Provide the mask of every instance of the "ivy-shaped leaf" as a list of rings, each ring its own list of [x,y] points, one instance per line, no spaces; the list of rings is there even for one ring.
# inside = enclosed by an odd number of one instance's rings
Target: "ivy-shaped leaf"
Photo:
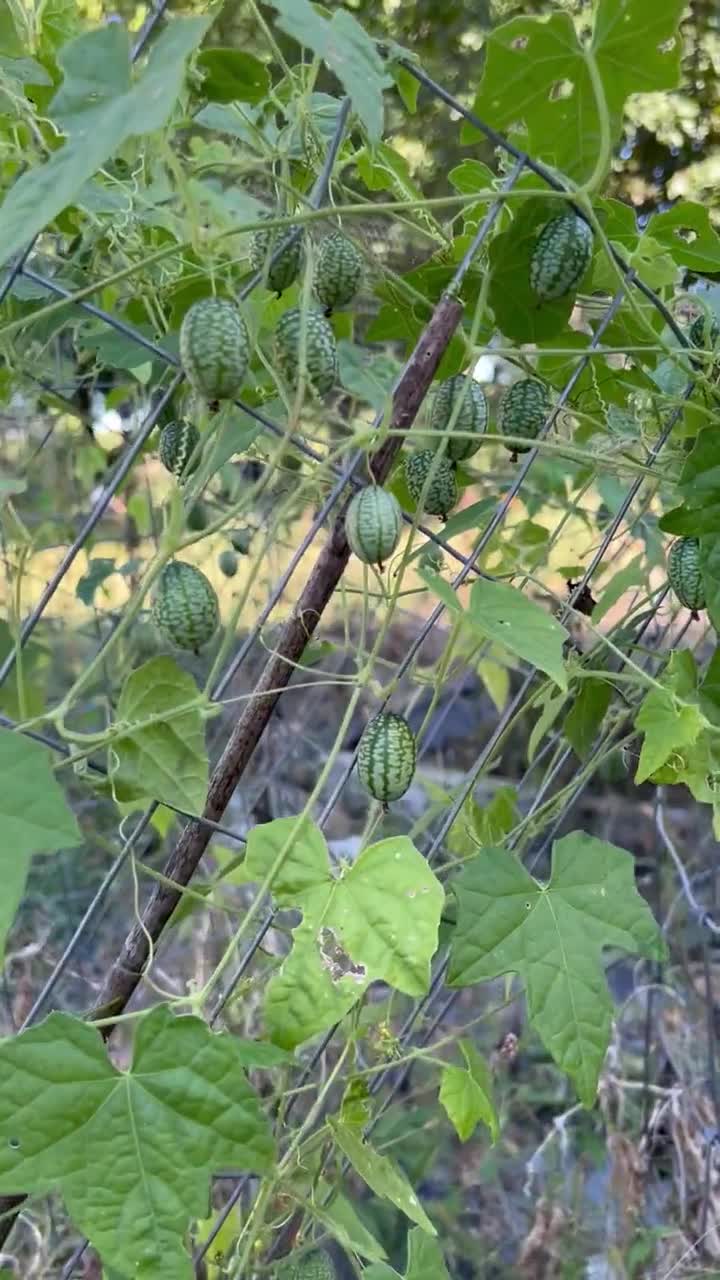
[[[208,764],[202,709],[203,699],[192,676],[181,669],[173,659],[164,656],[152,659],[129,675],[123,687],[117,707],[117,723],[137,726],[112,743],[109,749],[110,767],[115,794],[122,800],[152,797],[193,813],[201,813],[207,792]],[[180,707],[189,708],[180,714],[172,714]],[[155,723],[142,725],[152,718]]]
[[[601,145],[601,116],[585,45],[580,40],[572,16],[555,11],[548,19],[517,17],[489,32],[483,79],[474,104],[475,113],[501,131],[523,124],[526,132],[524,144],[529,153],[582,183],[593,174]],[[589,50],[594,62],[609,119],[611,147],[620,136],[624,103],[631,94],[674,88],[679,82],[682,43],[677,31],[685,0],[599,0]],[[462,136],[465,142],[476,139],[476,131],[465,125]]]
[[[488,1067],[470,1041],[461,1040],[459,1046],[466,1063],[465,1068],[449,1064],[442,1072],[439,1099],[462,1142],[468,1141],[481,1121],[489,1129],[493,1143],[498,1139],[499,1123],[492,1093],[492,1081]]]
[[[298,818],[285,818],[255,827],[249,834],[245,867],[248,877],[262,882],[272,875],[272,893],[278,907],[301,909],[304,918],[293,932],[293,946],[279,973],[269,982],[264,1010],[272,1040],[291,1049],[331,1025],[348,1011],[372,981],[380,980],[414,997],[428,990],[430,960],[436,949],[444,892],[422,856],[406,836],[391,837],[367,848],[337,878],[332,874],[325,837],[308,819],[298,826]]]
[[[132,1067],[123,1073],[111,1065],[98,1030],[69,1015],[54,1012],[41,1024],[0,1043],[0,1071],[4,1083],[0,1100],[0,1191],[8,1194],[20,1188],[38,1195],[60,1190],[75,1225],[86,1233],[105,1261],[122,1274],[149,1280],[192,1280],[194,1269],[183,1240],[192,1219],[206,1215],[211,1173],[226,1166],[261,1174],[272,1167],[275,1153],[268,1121],[243,1072],[244,1054],[232,1035],[212,1033],[198,1017],[174,1017],[165,1006],[157,1006],[136,1024]]]
[[[465,868],[453,884],[460,908],[451,950],[449,984],[460,988],[514,971],[525,985],[530,1020],[557,1064],[570,1076],[584,1105],[592,1106],[609,1039],[612,1008],[601,963],[602,948],[612,946],[660,960],[666,955],[662,936],[647,906],[635,888],[632,857],[626,850],[577,831],[554,843],[551,880],[546,886],[536,881],[513,855],[503,848],[488,849]]]
[[[637,785],[653,776],[674,754],[695,743],[707,722],[696,702],[696,671],[692,654],[687,651],[678,651],[671,654],[669,664],[661,679],[662,689],[652,688],[641,705],[635,720],[635,727],[645,735],[635,778]],[[676,699],[686,700],[685,706]]]
[[[2,878],[2,895],[0,899],[0,960],[4,952],[5,940],[24,892],[29,865],[33,854],[44,852],[53,852],[80,844],[83,837],[51,768],[50,754],[44,747],[19,733],[0,728],[0,827],[2,831],[0,850],[0,874]]]

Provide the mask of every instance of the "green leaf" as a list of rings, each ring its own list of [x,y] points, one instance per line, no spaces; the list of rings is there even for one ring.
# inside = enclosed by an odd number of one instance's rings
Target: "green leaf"
[[[475,113],[503,132],[523,124],[526,134],[524,145],[529,153],[581,183],[593,175],[601,146],[600,114],[587,55],[570,14],[555,12],[548,18],[517,17],[494,29],[487,35],[484,74],[474,105]],[[620,137],[624,104],[629,95],[675,88],[679,82],[682,41],[676,36],[684,0],[667,0],[661,5],[652,0],[599,0],[590,47],[609,117],[611,147]],[[466,142],[476,139],[477,131],[465,125],[461,138]]]
[[[377,413],[388,404],[391,391],[401,367],[393,358],[383,353],[375,353],[346,340],[341,340],[337,345],[341,385],[353,395],[368,402]]]
[[[256,104],[263,102],[269,91],[270,77],[266,66],[252,55],[237,49],[216,47],[201,51],[197,59],[197,64],[204,74],[203,94],[209,101],[224,103],[239,101]]]
[[[523,202],[508,230],[494,237],[489,252],[491,272],[489,303],[494,313],[497,325],[505,336],[519,343],[540,342],[553,337],[565,329],[574,305],[576,291],[557,299],[540,302],[530,286],[530,262],[541,227],[561,210],[558,202],[542,197],[533,197]]]
[[[635,728],[645,734],[635,779],[637,784],[647,780],[668,761],[673,754],[694,743],[707,723],[695,701],[683,706],[677,699],[696,699],[696,671],[692,655],[685,650],[672,653],[666,670],[661,679],[663,690],[653,688],[646,696],[635,719]]]
[[[146,68],[134,83],[130,83],[128,36],[123,26],[113,23],[81,36],[63,48],[58,57],[66,78],[51,106],[51,113],[69,129],[72,137],[43,164],[29,169],[13,184],[0,209],[0,265],[4,264],[71,203],[82,187],[127,138],[159,129],[165,124],[182,86],[186,59],[198,45],[211,19],[205,18],[177,18],[165,28],[152,47]]]
[[[700,539],[699,560],[705,594],[707,612],[716,630],[720,629],[720,532],[704,534]]]
[[[337,76],[352,100],[353,109],[361,120],[371,141],[379,141],[383,130],[383,89],[392,84],[374,43],[354,17],[345,9],[336,10],[328,23],[307,0],[269,0],[278,13],[277,25],[300,43],[314,51]]]
[[[563,724],[563,732],[573,749],[581,760],[587,759],[608,708],[612,700],[612,686],[609,682],[598,679],[582,680],[578,694]]]
[[[0,959],[4,953],[5,940],[24,892],[28,869],[33,854],[56,851],[82,843],[82,834],[51,769],[49,752],[42,746],[16,732],[0,728],[0,826],[2,837],[0,857],[3,891],[0,901]]]
[[[429,1236],[419,1228],[413,1228],[408,1234],[408,1256],[405,1280],[451,1280],[445,1264],[441,1246],[437,1240]]]
[[[562,690],[559,694],[551,688],[546,688],[540,697],[541,713],[533,727],[528,740],[527,753],[528,764],[532,764],[538,747],[549,730],[555,722],[566,702],[566,693]]]
[[[192,676],[181,669],[173,659],[162,656],[150,660],[127,677],[118,703],[116,728],[137,725],[111,744],[110,750],[114,787],[120,800],[152,797],[193,813],[201,813],[207,793],[208,765],[202,710],[205,702]],[[157,717],[155,723],[141,727],[150,717]],[[181,707],[189,708],[179,714],[171,714]]]
[[[609,1038],[612,1010],[601,964],[601,951],[607,945],[661,960],[665,953],[663,938],[648,908],[634,886],[634,861],[627,851],[578,831],[554,843],[550,884],[543,886],[532,878],[515,857],[502,848],[489,849],[464,868],[453,885],[460,906],[452,944],[449,973],[450,986],[464,987],[515,971],[525,984],[530,1020],[557,1064],[572,1078],[583,1105],[592,1105]]]
[[[383,981],[408,995],[420,995],[428,989],[430,960],[436,949],[444,892],[422,856],[406,836],[391,837],[363,850],[354,863],[337,877],[332,874],[326,842],[321,832],[307,818],[299,827],[297,818],[285,818],[255,827],[249,834],[245,866],[248,877],[264,882],[272,875],[272,894],[278,906],[299,908],[303,914],[302,922],[293,931],[293,949],[267,987],[265,1013],[272,1040],[284,1047],[295,1047],[342,1017],[360,997],[371,981]]]
[[[417,100],[420,84],[418,80],[408,72],[406,68],[399,63],[395,62],[390,67],[397,88],[406,110],[411,114],[416,114]]]
[[[450,1065],[443,1069],[439,1099],[462,1142],[466,1142],[472,1135],[481,1121],[490,1131],[492,1144],[496,1142],[499,1132],[499,1123],[492,1095],[492,1082],[487,1065],[480,1057],[470,1041],[460,1041],[460,1047],[467,1064],[466,1068]]]
[[[228,1167],[262,1173],[273,1167],[274,1145],[266,1116],[243,1074],[243,1053],[232,1034],[214,1034],[198,1017],[175,1017],[161,1004],[135,1023],[133,1066],[122,1073],[111,1064],[99,1032],[80,1020],[54,1012],[41,1024],[0,1043],[3,1088],[0,1103],[0,1188],[5,1194],[20,1187],[35,1195],[60,1190],[74,1224],[86,1234],[105,1262],[124,1274],[155,1280],[191,1280],[195,1270],[183,1242],[192,1219],[206,1214],[212,1172]]]
[[[330,1230],[342,1247],[358,1254],[369,1261],[383,1261],[387,1256],[385,1250],[366,1227],[357,1214],[350,1200],[337,1192],[331,1184],[320,1178],[317,1185],[317,1196],[312,1206],[312,1214]]]
[[[467,615],[468,622],[474,629],[547,674],[563,690],[567,690],[567,675],[563,660],[562,649],[567,636],[566,630],[540,606],[525,596],[520,590],[502,583],[479,579],[472,587]]]
[[[114,558],[94,558],[89,560],[87,571],[78,582],[76,589],[76,596],[87,606],[92,607],[96,590],[115,572],[116,563]]]
[[[715,426],[706,428],[698,434],[692,449],[686,459],[680,476],[679,489],[685,500],[683,506],[675,509],[660,518],[659,525],[662,531],[683,536],[713,534],[720,528],[720,437]]]
[[[387,1199],[427,1233],[434,1237],[437,1233],[405,1176],[394,1162],[377,1152],[360,1138],[352,1128],[330,1119],[329,1124],[338,1145],[359,1175],[376,1195],[383,1199]]]
[[[652,219],[652,237],[666,248],[676,263],[699,273],[720,272],[720,239],[710,220],[708,207],[684,199],[669,209],[659,213]]]

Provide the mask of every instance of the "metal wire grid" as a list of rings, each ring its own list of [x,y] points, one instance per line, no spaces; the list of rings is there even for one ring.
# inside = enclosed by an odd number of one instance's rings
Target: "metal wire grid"
[[[23,627],[20,643],[25,644],[76,555],[90,537],[116,489],[128,473],[162,411],[183,378],[178,372],[103,490],[43,597]],[[482,769],[519,708],[536,674],[531,671],[480,753],[454,805],[445,816],[426,853],[431,859],[437,852]],[[432,93],[473,124],[518,162],[511,186],[525,165],[553,188],[563,190],[560,181],[543,166],[518,152],[512,145],[474,115],[411,62],[405,66]],[[466,579],[479,555],[503,521],[512,500],[519,491],[539,451],[535,448],[526,460],[508,494],[498,506],[472,556],[466,558],[430,530],[422,530],[463,565],[452,586],[456,588]],[[323,519],[313,522],[312,533],[272,596],[260,623],[241,646],[221,680],[224,688],[240,666],[291,576],[350,477],[342,471],[323,507]],[[644,480],[640,476],[629,490],[625,500],[568,604],[570,608],[606,555],[609,546]],[[150,816],[146,814],[121,852],[76,931],[74,943],[82,936]],[[115,317],[90,303],[82,301],[74,304],[129,337],[171,366],[177,363],[174,358]],[[0,302],[6,295],[16,277],[21,274],[61,297],[68,293],[53,281],[45,279],[27,266],[31,245],[7,274],[0,291]],[[638,288],[654,305],[682,343],[687,341],[666,306],[629,268],[620,255],[615,256],[627,282]],[[319,208],[330,177],[350,105],[346,103],[314,194]],[[400,1043],[407,1043],[420,1012],[428,1013],[442,990],[442,972],[437,973],[429,994],[415,1006],[401,1032]],[[73,953],[69,946],[23,1025],[27,1025],[37,1016]],[[254,940],[212,1017],[216,1018],[241,974],[249,966],[267,928]],[[592,354],[586,353],[561,394],[560,401],[545,425],[544,432],[549,430],[562,404],[566,401]],[[401,666],[403,672],[409,669],[420,647],[444,608],[438,605]],[[166,8],[166,0],[155,7],[133,53],[137,56]],[[596,331],[591,349],[597,346],[604,331],[619,308],[625,289],[619,291]],[[670,417],[647,461],[652,466],[682,409]],[[327,803],[319,821],[326,822],[350,773],[351,764]],[[250,406],[240,406],[277,435],[283,430]],[[205,826],[240,841],[242,836],[206,819]],[[330,1031],[304,1071],[305,1079],[332,1036]],[[297,438],[294,443],[317,462],[325,461]],[[572,795],[555,821],[558,826],[577,797]],[[0,668],[0,684],[12,668],[12,659]],[[34,735],[58,750],[65,747],[42,735]],[[442,1009],[431,1023],[431,1035],[442,1016]],[[246,296],[257,281],[251,281],[242,294]],[[692,393],[692,384],[686,390],[686,397]],[[70,1276],[72,1267],[62,1274]]]

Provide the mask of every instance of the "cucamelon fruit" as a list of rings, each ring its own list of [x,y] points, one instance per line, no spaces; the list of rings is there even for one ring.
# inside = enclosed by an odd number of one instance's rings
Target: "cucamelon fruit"
[[[210,521],[210,514],[205,503],[199,500],[192,504],[187,513],[186,520],[187,528],[193,532],[200,532],[207,528]]]
[[[164,427],[160,435],[158,449],[160,460],[166,470],[179,479],[189,474],[196,469],[200,459],[200,434],[194,425],[186,420],[171,422]]]
[[[332,390],[337,376],[337,351],[333,331],[327,319],[317,310],[302,311],[298,306],[284,313],[276,326],[274,342],[275,359],[282,375],[291,388],[295,389],[300,381],[301,370],[300,365],[302,345],[304,340],[304,371],[306,380],[320,396]]]
[[[238,528],[229,532],[228,536],[234,550],[238,553],[244,555],[248,554],[252,539],[253,533],[251,529],[245,528]]]
[[[359,289],[363,271],[363,258],[354,243],[340,232],[336,231],[324,237],[320,244],[314,269],[313,288],[315,296],[329,314],[334,308],[349,304]]]
[[[383,564],[394,552],[400,536],[402,517],[400,506],[392,494],[376,485],[369,485],[356,493],[350,502],[345,519],[345,532],[351,550],[364,563],[378,565],[381,569]]]
[[[151,612],[152,620],[163,636],[179,648],[197,651],[212,638],[218,626],[219,612],[217,596],[213,587],[203,572],[191,564],[178,560],[170,560],[163,569],[156,589]]]
[[[323,1250],[315,1250],[294,1261],[290,1258],[284,1261],[275,1275],[275,1280],[336,1280],[336,1271],[333,1263],[328,1253]]]
[[[499,429],[502,434],[522,437],[531,441],[538,437],[551,409],[549,394],[544,384],[534,378],[525,378],[517,381],[507,390],[501,403],[498,418]],[[525,446],[509,442],[506,446],[511,452],[514,460],[519,453],[527,452],[532,446]]]
[[[670,550],[667,564],[669,584],[681,604],[691,610],[693,618],[698,616],[698,611],[705,608],[705,592],[700,565],[700,550],[698,537],[684,537],[675,541]]]
[[[396,713],[382,712],[369,722],[360,740],[357,763],[358,775],[365,789],[376,799],[384,804],[399,798],[408,790],[414,776],[416,760],[416,745],[414,736],[406,720]]]
[[[239,392],[247,371],[250,355],[250,340],[246,324],[237,306],[229,300],[211,297],[195,302],[184,316],[180,334],[180,353],[182,367],[193,389],[211,402],[233,397]]]
[[[255,231],[250,242],[250,261],[254,270],[262,272],[268,287],[280,296],[295,280],[299,273],[302,261],[302,237],[291,238],[291,232],[277,228],[262,228]],[[270,263],[272,256],[282,246],[281,251],[274,262]],[[261,215],[265,218],[272,218],[277,215],[268,212]]]
[[[586,221],[573,212],[569,211],[556,216],[543,227],[533,249],[530,262],[530,287],[541,300],[553,300],[566,296],[576,287],[587,269],[591,257],[593,240],[592,230]]]
[[[448,427],[457,404],[462,402],[446,445],[446,456],[455,462],[466,459],[473,455],[480,446],[480,438],[486,429],[488,420],[488,408],[483,390],[473,378],[462,375],[457,375],[440,383],[435,394],[431,416],[431,430],[444,432]],[[437,448],[440,442],[436,437],[432,447]],[[454,433],[472,433],[469,435],[458,435]]]
[[[220,553],[218,557],[218,566],[225,577],[231,578],[236,575],[238,568],[238,560],[237,556],[233,550],[227,549]]]
[[[438,458],[432,449],[424,449],[407,454],[404,464],[404,473],[408,490],[416,505],[422,503],[423,510],[429,514],[441,516],[444,520],[457,501],[458,495],[454,464],[445,456]],[[433,473],[423,499],[423,489],[432,467]]]

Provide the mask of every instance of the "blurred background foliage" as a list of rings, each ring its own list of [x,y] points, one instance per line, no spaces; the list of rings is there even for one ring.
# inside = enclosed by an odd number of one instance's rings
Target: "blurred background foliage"
[[[682,27],[684,83],[676,93],[639,94],[629,104],[625,143],[615,161],[614,193],[631,202],[643,216],[682,197],[703,201],[720,221],[720,11],[718,0],[690,0]],[[471,105],[482,72],[486,34],[490,29],[514,16],[544,15],[551,9],[546,0],[443,0],[440,21],[438,0],[347,0],[346,5],[375,38],[394,40],[419,58],[425,70],[467,105]],[[416,115],[406,115],[398,99],[388,122],[395,148],[404,156],[414,177],[421,179],[426,196],[444,192],[447,172],[470,153],[460,142],[460,130],[450,125],[444,105],[421,94]],[[224,4],[212,29],[215,44],[247,49],[265,60],[268,48],[260,27],[263,7],[249,4]],[[76,0],[82,16],[94,22],[118,14],[138,29],[147,13],[147,5],[128,0]],[[592,0],[554,0],[553,9],[564,8],[574,16],[580,28],[589,20]],[[479,159],[491,160],[491,147],[475,143],[471,153]],[[204,0],[185,0],[184,11],[206,11]],[[286,37],[284,50],[292,60],[297,48]],[[330,2],[325,8],[329,13],[337,6]]]

